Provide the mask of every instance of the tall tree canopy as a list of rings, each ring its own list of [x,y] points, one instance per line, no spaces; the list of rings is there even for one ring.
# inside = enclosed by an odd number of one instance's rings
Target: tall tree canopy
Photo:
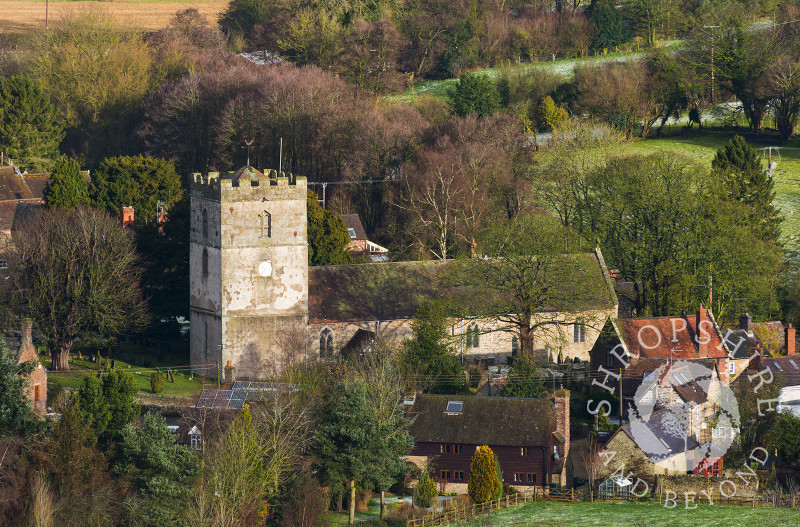
[[[61,156],[56,162],[43,193],[46,208],[68,209],[77,205],[89,205],[88,183],[81,172],[79,162],[75,158],[67,156]]]
[[[146,322],[146,307],[139,286],[141,272],[131,238],[120,228],[118,220],[101,211],[78,206],[65,211],[53,210],[43,213],[39,220],[31,224],[14,239],[13,257],[15,262],[17,300],[23,310],[28,312],[35,322],[40,334],[53,352],[53,367],[58,370],[69,370],[68,357],[71,347],[77,339],[91,335],[101,338],[113,338],[124,332],[141,328]]]
[[[49,165],[50,160],[57,156],[59,144],[64,136],[63,125],[59,119],[58,112],[39,82],[23,76],[0,77],[0,150],[24,169],[37,170]]]

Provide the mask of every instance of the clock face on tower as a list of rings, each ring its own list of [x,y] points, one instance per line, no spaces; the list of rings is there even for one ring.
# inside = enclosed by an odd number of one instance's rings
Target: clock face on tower
[[[259,264],[258,269],[258,274],[262,277],[267,277],[271,276],[272,270],[272,264],[271,260],[264,260]]]

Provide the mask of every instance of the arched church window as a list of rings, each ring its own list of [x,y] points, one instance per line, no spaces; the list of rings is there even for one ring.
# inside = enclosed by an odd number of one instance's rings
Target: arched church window
[[[207,241],[208,239],[208,214],[206,209],[202,209],[202,233],[203,241]]]
[[[202,276],[204,277],[208,277],[209,272],[208,253],[207,249],[204,248],[202,254]]]
[[[326,328],[321,332],[320,339],[320,356],[322,357],[331,356],[333,353],[333,342],[332,333],[330,329]]]

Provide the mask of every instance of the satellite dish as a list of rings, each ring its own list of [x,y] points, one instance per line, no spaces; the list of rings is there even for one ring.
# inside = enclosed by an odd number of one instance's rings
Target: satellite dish
[[[258,274],[263,277],[267,277],[271,276],[272,270],[272,264],[271,260],[266,260],[261,262],[258,268]]]

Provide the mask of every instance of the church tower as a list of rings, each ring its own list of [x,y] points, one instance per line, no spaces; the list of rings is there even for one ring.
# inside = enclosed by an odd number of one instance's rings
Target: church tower
[[[191,365],[194,373],[213,378],[232,373],[239,378],[258,379],[281,367],[292,356],[305,352],[305,336],[308,314],[307,186],[305,178],[272,171],[262,173],[248,166],[223,176],[213,172],[206,176],[194,173],[190,182],[191,215],[190,258]]]

